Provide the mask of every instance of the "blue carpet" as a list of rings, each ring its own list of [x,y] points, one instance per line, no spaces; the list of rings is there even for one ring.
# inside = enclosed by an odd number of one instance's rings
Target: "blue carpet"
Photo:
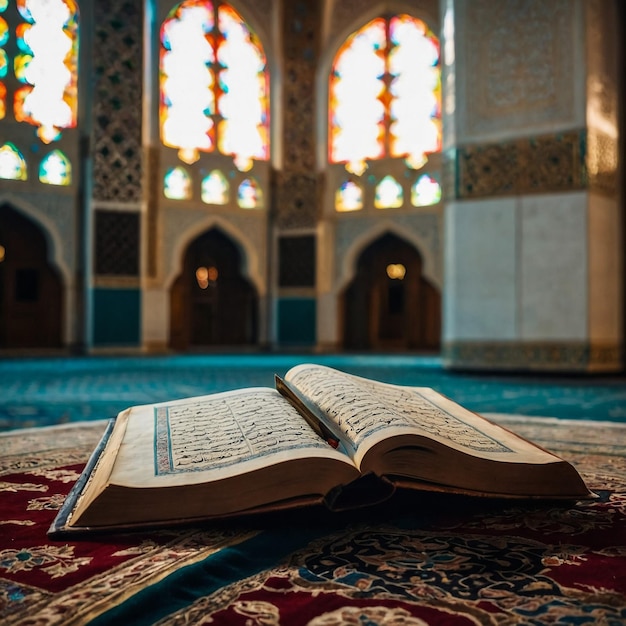
[[[273,386],[274,373],[283,374],[292,366],[302,362],[317,362],[358,375],[398,384],[432,387],[470,409],[480,413],[501,413],[626,422],[626,379],[622,376],[541,376],[485,375],[451,372],[443,369],[439,358],[407,355],[323,355],[243,354],[239,355],[185,355],[146,357],[19,358],[0,360],[0,430],[47,425],[112,417],[128,406],[156,402],[250,386]]]

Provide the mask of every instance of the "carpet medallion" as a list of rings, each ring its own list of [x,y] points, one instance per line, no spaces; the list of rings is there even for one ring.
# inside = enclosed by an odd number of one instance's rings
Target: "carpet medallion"
[[[166,530],[105,535],[85,541],[49,541],[46,531],[104,429],[102,421],[0,434],[0,624],[237,624],[255,626],[278,624],[320,626],[354,624],[418,626],[448,624],[607,624],[626,624],[626,425],[497,415],[496,420],[574,463],[599,498],[595,501],[562,504],[510,501],[489,501],[437,495],[401,494],[385,506],[339,515],[302,511],[270,519]]]

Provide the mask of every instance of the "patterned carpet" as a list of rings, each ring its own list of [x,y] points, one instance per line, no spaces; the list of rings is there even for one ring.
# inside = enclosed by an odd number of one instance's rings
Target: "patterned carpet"
[[[483,375],[445,371],[437,357],[402,355],[309,355],[242,354],[238,355],[194,355],[151,357],[97,357],[0,360],[0,430],[109,418],[129,406],[258,385],[272,387],[274,373],[284,374],[287,369],[301,362],[317,362],[355,374],[397,384],[430,386],[476,412],[626,422],[626,378],[614,376],[565,377],[561,376]]]
[[[563,504],[486,501],[436,495],[403,497],[383,507],[343,515],[317,514],[304,511],[250,523],[215,524],[192,528],[118,534],[87,541],[50,542],[45,533],[104,428],[103,421],[0,433],[0,622],[4,625],[201,624],[255,626],[319,626],[359,624],[394,626],[470,626],[626,624],[626,424],[501,416],[498,421],[574,463],[590,487],[600,495],[597,501]]]

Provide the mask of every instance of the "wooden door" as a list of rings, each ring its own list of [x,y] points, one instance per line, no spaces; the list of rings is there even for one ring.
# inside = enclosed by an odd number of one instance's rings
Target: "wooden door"
[[[185,253],[182,273],[176,280],[170,293],[171,311],[170,345],[176,349],[186,349],[216,346],[254,344],[257,340],[257,298],[255,290],[241,272],[241,256],[235,244],[226,235],[213,228],[190,244]]]
[[[421,257],[414,247],[394,235],[385,235],[369,246],[359,258],[355,278],[345,291],[343,300],[344,322],[344,346],[348,348],[382,350],[435,349],[439,346],[440,320],[439,293],[423,278]]]

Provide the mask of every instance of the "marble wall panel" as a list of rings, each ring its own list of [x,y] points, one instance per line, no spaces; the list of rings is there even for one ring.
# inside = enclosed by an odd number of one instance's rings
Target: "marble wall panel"
[[[517,297],[516,276],[516,200],[507,198],[481,201],[471,201],[460,203],[450,203],[446,208],[444,223],[444,239],[446,243],[446,258],[444,280],[446,287],[444,300],[443,341],[474,340],[505,340],[514,339],[516,335],[516,305]]]
[[[521,199],[520,232],[520,337],[525,340],[583,340],[587,338],[587,309],[588,297],[587,274],[587,213],[585,192],[525,197]]]

